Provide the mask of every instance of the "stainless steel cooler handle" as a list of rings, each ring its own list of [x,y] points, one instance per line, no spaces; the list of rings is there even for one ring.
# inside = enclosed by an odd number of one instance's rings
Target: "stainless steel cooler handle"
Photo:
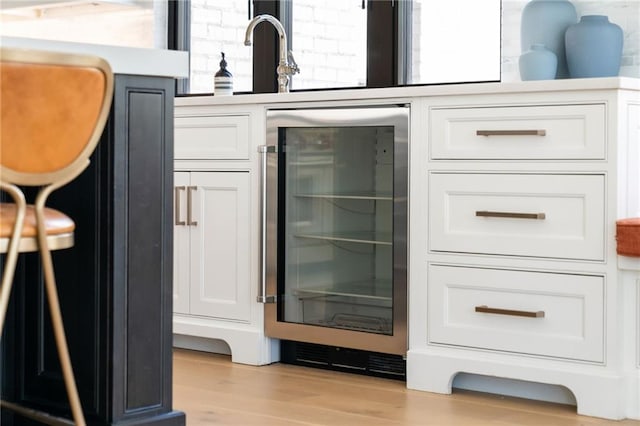
[[[259,258],[260,276],[260,284],[258,290],[257,302],[262,303],[271,303],[275,302],[275,296],[267,296],[267,238],[267,153],[277,153],[276,147],[271,145],[260,145],[257,150],[261,155],[261,177],[260,204],[261,208],[260,229],[260,254]]]

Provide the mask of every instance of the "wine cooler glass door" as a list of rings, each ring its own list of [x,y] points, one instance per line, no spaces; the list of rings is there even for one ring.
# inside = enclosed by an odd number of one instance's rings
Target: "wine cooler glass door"
[[[285,188],[282,207],[283,225],[280,230],[284,245],[282,264],[284,268],[284,283],[283,299],[284,321],[391,335],[393,326],[392,310],[393,292],[393,127],[380,126],[370,127],[340,127],[290,128],[282,130],[281,149],[284,153],[285,164],[281,177]]]
[[[267,229],[271,233],[272,249],[269,258],[276,264],[268,267],[272,272],[271,277],[276,283],[277,308],[265,311],[275,311],[275,318],[267,317],[267,323],[278,323],[275,327],[266,326],[269,336],[332,345],[369,349],[377,339],[380,352],[403,353],[406,349],[406,144],[408,115],[407,108],[396,108],[331,111],[334,119],[326,119],[327,111],[288,111],[272,120],[278,125],[269,126],[275,167],[271,171],[268,200],[272,203]],[[374,113],[376,117],[359,120],[358,113],[366,117]],[[325,114],[325,119],[317,119],[314,114]],[[386,345],[385,339],[397,342]]]

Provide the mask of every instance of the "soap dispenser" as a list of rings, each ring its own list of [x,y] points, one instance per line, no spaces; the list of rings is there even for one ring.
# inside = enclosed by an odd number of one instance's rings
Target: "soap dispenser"
[[[214,77],[214,95],[219,96],[226,96],[233,95],[233,79],[232,74],[226,69],[227,63],[225,59],[225,53],[221,51],[222,59],[220,62],[220,69],[216,73]]]

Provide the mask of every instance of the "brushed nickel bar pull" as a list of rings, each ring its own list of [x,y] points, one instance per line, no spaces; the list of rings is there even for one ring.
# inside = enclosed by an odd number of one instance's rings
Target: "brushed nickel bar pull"
[[[267,217],[267,198],[266,194],[267,186],[267,145],[262,145],[258,147],[258,151],[261,155],[261,177],[260,204],[261,208],[260,221],[260,257],[259,255],[260,283],[257,298],[257,303],[266,303],[265,295],[267,294],[266,287],[266,243],[267,237],[266,233],[267,223],[266,225]]]
[[[277,153],[277,146],[269,145],[260,145],[257,150],[261,155],[261,179],[260,202],[261,209],[260,230],[260,253],[259,260],[260,280],[257,298],[257,303],[276,303],[276,296],[268,296],[267,293],[267,153]]]
[[[496,308],[492,308],[485,305],[475,306],[475,312],[493,314],[513,316],[535,318],[545,318],[545,311],[527,311],[504,309]]]
[[[186,225],[186,222],[180,219],[180,211],[181,213],[180,204],[181,206],[180,199],[180,192],[185,190],[187,188],[184,186],[177,186],[175,187],[174,188],[174,196],[175,212],[174,217],[175,215],[175,225],[179,226],[183,226]]]
[[[188,186],[187,189],[187,225],[190,226],[197,226],[197,221],[192,220],[193,209],[192,204],[192,191],[193,191],[197,190],[197,186]]]
[[[547,217],[545,213],[518,213],[508,212],[486,211],[476,211],[475,214],[478,217],[484,217],[505,218],[528,219],[543,220]]]
[[[542,129],[534,129],[532,130],[477,130],[476,133],[477,136],[546,136],[546,130]]]

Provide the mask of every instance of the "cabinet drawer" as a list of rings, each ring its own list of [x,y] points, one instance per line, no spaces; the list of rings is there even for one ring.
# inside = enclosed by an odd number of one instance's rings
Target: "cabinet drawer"
[[[605,159],[605,107],[601,104],[588,105],[497,107],[455,108],[440,109],[435,108],[430,111],[430,138],[431,156],[435,159]]]
[[[175,159],[249,159],[249,116],[238,115],[240,116],[224,116],[180,117],[175,119]]]
[[[435,251],[526,256],[552,258],[598,260],[604,260],[604,190],[605,180],[603,175],[551,175],[431,173],[429,179],[429,249]]]
[[[429,342],[435,343],[597,362],[604,362],[604,334],[603,303],[604,279],[600,276],[577,275],[430,265],[428,279]]]

